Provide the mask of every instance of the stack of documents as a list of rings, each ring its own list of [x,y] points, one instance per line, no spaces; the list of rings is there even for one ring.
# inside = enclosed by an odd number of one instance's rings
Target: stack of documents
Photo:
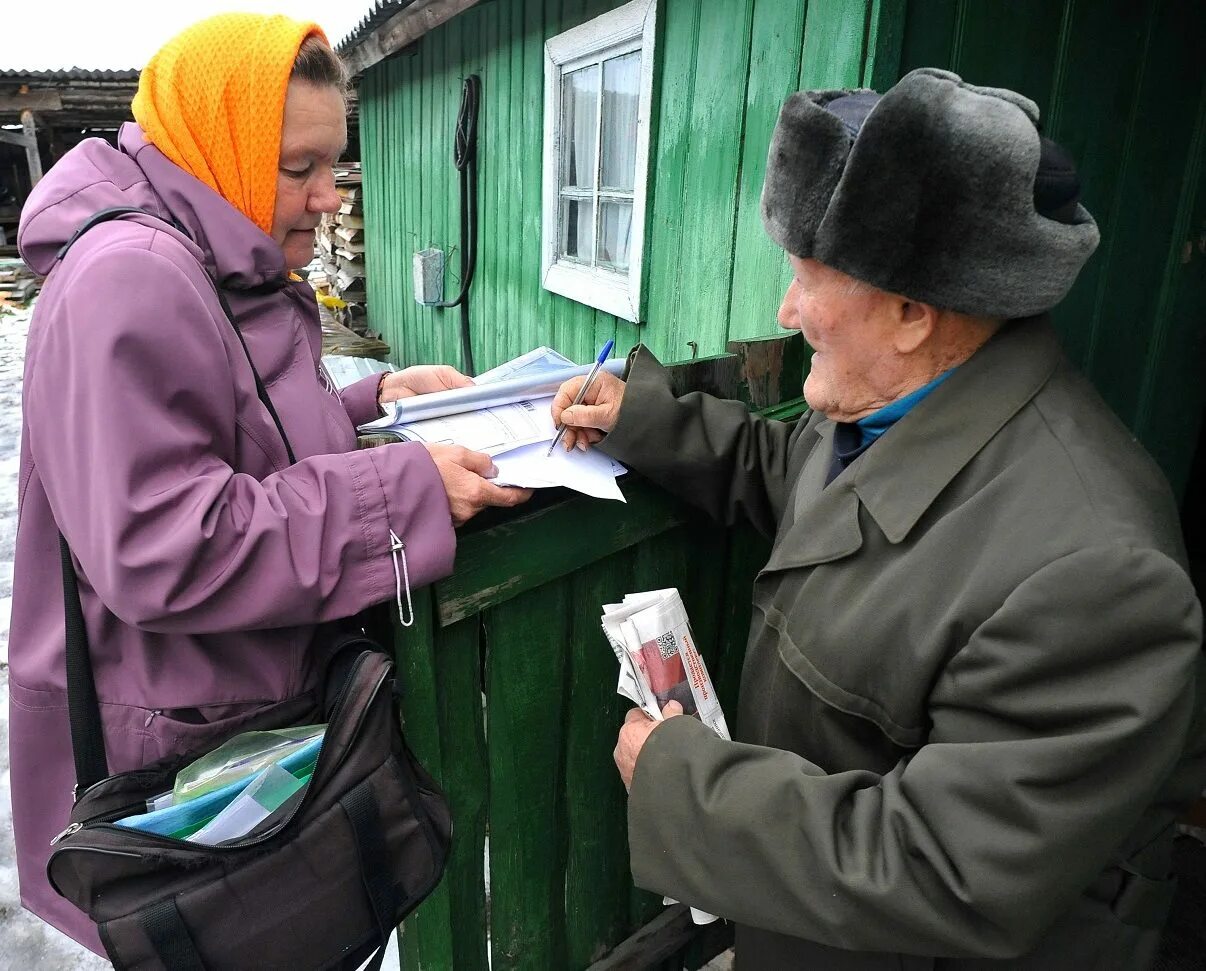
[[[191,842],[214,845],[242,837],[304,790],[313,773],[325,735],[325,726],[314,726],[320,731],[276,747],[269,762],[256,758],[244,759],[240,770],[222,774],[224,783],[215,788],[199,785],[183,796],[174,791],[148,801],[148,812],[115,820],[119,826]],[[258,732],[236,737],[222,747],[232,752],[248,752],[273,733]],[[180,774],[198,778],[191,765]]]
[[[568,453],[560,448],[545,456],[556,431],[550,412],[552,400],[560,385],[570,378],[587,374],[593,365],[578,366],[550,348],[540,347],[475,378],[475,386],[405,398],[391,404],[387,416],[360,427],[363,432],[389,432],[405,440],[430,444],[454,444],[490,455],[499,472],[495,484],[532,488],[564,486],[594,497],[625,501],[615,479],[627,469],[596,449]],[[603,369],[617,375],[622,372],[623,361],[608,361]]]

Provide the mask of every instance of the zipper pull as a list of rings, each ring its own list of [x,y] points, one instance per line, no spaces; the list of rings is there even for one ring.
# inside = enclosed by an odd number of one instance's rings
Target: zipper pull
[[[144,723],[144,728],[149,728],[155,717],[162,714],[162,710],[157,709],[150,712]]]
[[[76,822],[71,824],[61,832],[52,838],[50,841],[51,846],[57,845],[60,841],[74,834],[83,828],[83,823]]]
[[[391,528],[389,534],[391,542],[390,550],[395,574],[396,586],[396,601],[401,627],[408,628],[414,625],[415,618],[409,578],[405,544]],[[410,615],[408,620],[403,611],[402,598],[403,585],[405,587],[406,605]],[[399,559],[401,563],[401,570],[399,570]]]

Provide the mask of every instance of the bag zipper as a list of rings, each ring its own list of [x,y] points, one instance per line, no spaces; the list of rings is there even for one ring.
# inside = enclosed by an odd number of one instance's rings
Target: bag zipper
[[[101,814],[86,821],[73,823],[50,841],[52,846],[85,828],[92,830],[116,831],[125,836],[141,837],[153,842],[179,848],[194,848],[200,851],[240,850],[255,846],[273,837],[288,826],[305,804],[314,778],[319,776],[319,771],[324,765],[323,758],[329,749],[325,745],[320,748],[313,775],[306,787],[306,793],[285,819],[272,829],[249,841],[211,846],[118,826],[106,819],[119,819],[125,810]],[[374,686],[366,702],[361,716],[362,720],[379,693],[388,676],[388,669]],[[328,724],[335,723],[348,699],[346,689],[333,708]],[[352,684],[361,667],[366,661],[365,655],[360,656],[349,674],[347,684]],[[58,853],[68,849],[91,850],[95,847],[65,847]],[[351,734],[354,739],[359,733],[359,723]]]

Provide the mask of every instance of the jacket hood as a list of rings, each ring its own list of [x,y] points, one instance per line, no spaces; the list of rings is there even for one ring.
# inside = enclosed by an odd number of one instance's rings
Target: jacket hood
[[[280,246],[221,196],[170,161],[146,139],[140,127],[129,122],[120,129],[117,149],[100,139],[87,139],[67,153],[34,188],[22,211],[18,239],[20,255],[34,271],[45,276],[53,268],[57,253],[87,218],[104,209],[119,206],[136,206],[183,229],[187,244],[208,271],[224,288],[243,289],[286,281],[285,260]]]

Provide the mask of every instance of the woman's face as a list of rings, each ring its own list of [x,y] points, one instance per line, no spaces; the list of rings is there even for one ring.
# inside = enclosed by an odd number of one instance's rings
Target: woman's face
[[[314,234],[322,214],[336,212],[341,204],[334,183],[333,167],[346,146],[346,115],[343,97],[339,89],[294,80],[289,83],[284,112],[272,236],[283,250],[287,267],[291,269],[308,265],[313,258]]]

